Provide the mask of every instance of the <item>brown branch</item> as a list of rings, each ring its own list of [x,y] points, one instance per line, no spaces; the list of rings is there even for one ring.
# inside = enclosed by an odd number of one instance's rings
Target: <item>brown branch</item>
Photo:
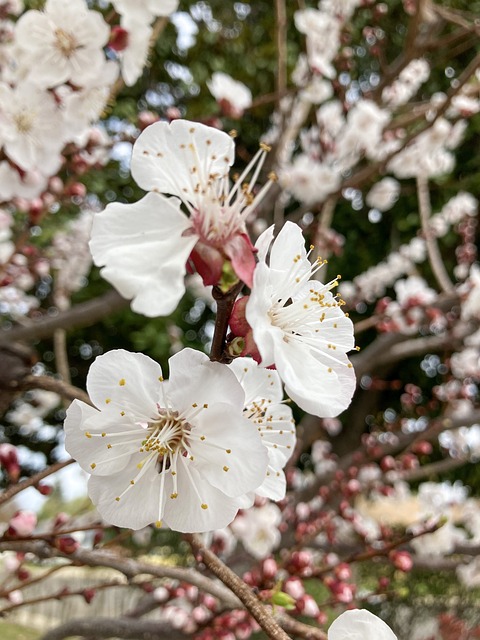
[[[289,636],[282,629],[265,606],[261,603],[248,585],[227,566],[212,552],[205,547],[201,538],[195,534],[188,534],[184,537],[190,544],[195,555],[200,557],[210,571],[220,579],[241,601],[252,616],[258,623],[270,639],[274,640],[290,640]]]
[[[275,0],[276,20],[276,37],[277,59],[277,65],[276,88],[279,101],[284,94],[287,86],[287,21],[285,0]]]
[[[422,230],[425,240],[430,264],[434,275],[439,285],[443,292],[449,294],[453,292],[454,288],[446,270],[439,250],[437,242],[430,223],[431,211],[430,194],[428,185],[428,181],[425,177],[417,176],[416,185],[417,183],[417,196]]]
[[[83,303],[78,304],[63,312],[59,312],[56,316],[45,316],[30,321],[26,324],[6,330],[0,332],[0,344],[10,344],[17,341],[39,340],[51,337],[56,329],[62,328],[69,329],[90,326],[109,315],[127,307],[130,303],[113,290],[111,290],[101,296]]]
[[[192,637],[157,620],[136,620],[125,618],[98,618],[73,619],[54,629],[49,631],[42,636],[41,640],[61,640],[74,636],[102,638],[116,638],[138,640],[185,640]]]
[[[294,637],[300,637],[306,640],[327,640],[327,634],[320,629],[301,622],[285,614],[277,615],[275,616],[282,628]]]
[[[224,585],[202,575],[192,568],[175,567],[164,565],[152,565],[145,562],[138,562],[129,558],[120,557],[111,553],[99,550],[90,550],[79,548],[74,553],[66,554],[45,542],[24,540],[12,541],[6,542],[0,542],[0,551],[13,550],[17,552],[32,553],[41,559],[64,558],[75,564],[94,567],[101,566],[117,570],[131,580],[140,574],[145,574],[160,578],[168,578],[191,584],[219,599],[224,608],[241,608],[241,602]]]
[[[41,480],[73,463],[73,458],[68,460],[53,464],[44,470],[19,483],[9,486],[0,496],[0,506],[22,491],[39,483]]]
[[[461,458],[447,458],[445,459],[421,466],[408,471],[401,472],[400,479],[404,480],[408,482],[415,481],[434,475],[445,473],[466,464],[468,460]]]
[[[42,376],[28,375],[20,382],[19,387],[20,390],[25,391],[33,389],[40,389],[53,392],[70,401],[77,399],[81,400],[89,405],[93,406],[87,393],[80,389],[59,379],[48,376]]]

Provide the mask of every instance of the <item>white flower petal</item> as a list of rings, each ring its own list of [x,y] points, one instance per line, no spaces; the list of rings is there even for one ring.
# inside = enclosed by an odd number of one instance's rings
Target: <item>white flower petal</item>
[[[331,625],[328,631],[328,640],[397,640],[396,636],[387,624],[379,618],[367,610],[353,609],[345,612],[338,617]]]
[[[161,122],[154,123],[143,131],[134,145],[131,166],[132,175],[139,186],[146,190],[172,194],[192,204],[203,203],[202,193],[198,193],[198,185],[206,185],[213,177],[217,179],[226,175],[234,159],[234,144],[232,138],[225,133],[202,124],[181,120],[175,120],[171,123]]]
[[[161,383],[162,371],[160,365],[144,354],[133,353],[120,349],[111,351],[96,358],[89,371],[87,382],[87,390],[93,403],[101,410],[114,408],[132,415],[136,415],[137,420],[149,420],[156,414],[156,406],[161,397]]]
[[[229,404],[217,404],[198,415],[195,433],[196,438],[191,442],[191,450],[196,462],[196,467],[211,484],[230,496],[236,497],[256,489],[264,480],[268,458],[267,450],[262,445],[260,436],[252,423],[243,417],[241,411],[236,416]]]
[[[269,400],[273,403],[278,403],[282,401],[283,397],[283,393],[281,381],[277,372],[273,370],[267,370],[263,368],[259,368],[256,362],[250,358],[245,358],[241,357],[235,359],[229,366],[240,382],[245,392],[245,406],[247,407],[255,401],[263,399]]]
[[[104,413],[76,399],[68,408],[64,425],[65,435],[65,448],[77,461],[86,472],[96,475],[110,475],[116,473],[126,467],[131,456],[139,450],[144,434],[142,428],[137,426],[138,437],[130,435],[133,424],[126,417],[122,417],[119,412],[111,413],[110,419]],[[105,432],[109,435],[102,436]]]
[[[133,310],[148,316],[168,315],[175,309],[185,290],[184,279],[186,272],[186,262],[198,236],[183,234],[191,227],[188,218],[180,211],[178,200],[164,197],[156,193],[150,193],[136,203],[130,204],[112,203],[94,218],[90,247],[95,263],[99,266],[105,265],[101,272],[103,277],[116,287],[122,296],[134,299],[132,305]]]
[[[231,413],[241,415],[244,404],[244,393],[235,376],[225,365],[210,361],[206,355],[192,349],[184,349],[169,358],[170,380],[176,382],[169,390],[169,397],[178,409],[185,411],[191,410],[192,404],[196,403],[200,407],[207,404],[209,408],[220,402],[229,404]]]
[[[275,360],[278,371],[284,382],[287,394],[303,409],[311,414],[326,417],[334,417],[346,409],[349,405],[355,389],[356,381],[352,371],[348,366],[348,358],[342,353],[335,354],[335,360],[330,360],[325,356],[312,354],[308,348],[297,344],[287,343],[283,341],[276,343]]]
[[[162,521],[163,505],[166,497],[160,495],[160,484],[158,471],[154,459],[150,461],[147,467],[140,470],[137,465],[143,461],[143,456],[139,454],[131,457],[128,466],[120,472],[109,477],[99,476],[92,476],[88,483],[88,492],[91,499],[104,519],[109,523],[114,525],[138,530],[152,523]]]
[[[175,531],[186,532],[204,532],[222,528],[228,525],[234,518],[239,508],[239,504],[236,500],[226,496],[223,492],[206,482],[202,474],[185,458],[181,458],[180,463],[184,468],[182,473],[179,466],[177,491],[178,497],[173,500],[167,498],[165,505],[164,519],[167,525]],[[188,466],[188,472],[184,471]]]

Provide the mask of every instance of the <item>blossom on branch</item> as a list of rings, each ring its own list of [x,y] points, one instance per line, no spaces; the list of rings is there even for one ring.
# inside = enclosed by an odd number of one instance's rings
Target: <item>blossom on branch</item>
[[[330,291],[337,285],[337,278],[324,285],[312,277],[324,262],[317,261],[312,265],[309,261],[300,227],[288,221],[274,240],[272,226],[259,237],[256,245],[259,261],[255,270],[252,290],[246,306],[246,319],[253,331],[253,337],[262,359],[262,366],[268,367],[274,365],[285,384],[286,392],[300,407],[311,414],[323,417],[334,417],[348,407],[355,388],[355,373],[345,353],[354,348],[353,326],[351,320],[342,312],[341,303]]]
[[[127,298],[133,298],[132,309],[147,316],[169,315],[175,309],[185,290],[184,279],[187,270],[186,263],[189,258],[202,277],[205,285],[219,284],[225,266],[230,264],[237,276],[250,287],[255,266],[254,249],[246,232],[246,220],[268,190],[270,181],[254,197],[252,191],[264,161],[267,149],[263,145],[230,189],[228,171],[234,160],[234,143],[230,136],[214,128],[182,120],[176,120],[171,123],[157,122],[146,128],[135,142],[132,159],[132,174],[138,185],[150,192],[136,204],[113,203],[95,217],[90,245],[95,264],[103,267],[101,274]],[[249,172],[253,172],[249,186],[244,184]],[[186,215],[180,208],[181,202],[190,215]],[[176,197],[167,198],[165,193]]]
[[[96,409],[76,399],[68,409],[65,423],[66,449],[91,476],[88,485],[90,498],[106,521],[114,525],[139,529],[153,522],[160,526],[163,520],[171,529],[183,532],[202,532],[224,527],[233,520],[241,504],[240,497],[256,488],[264,481],[268,456],[259,434],[248,419],[243,416],[244,393],[236,378],[226,365],[210,362],[205,354],[189,349],[185,349],[169,359],[170,379],[164,382],[160,366],[144,354],[115,350],[97,358],[90,369],[87,379],[87,389]]]

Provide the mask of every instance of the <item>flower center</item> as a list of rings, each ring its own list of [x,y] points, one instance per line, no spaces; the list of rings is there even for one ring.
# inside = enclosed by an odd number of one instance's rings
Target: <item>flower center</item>
[[[18,132],[22,134],[29,133],[32,128],[33,120],[32,115],[24,111],[19,113],[14,116],[14,121]]]
[[[77,42],[75,36],[70,32],[68,32],[58,27],[55,31],[55,37],[56,39],[55,44],[57,48],[65,57],[69,58],[77,48]]]
[[[147,438],[142,441],[141,445],[140,452],[154,453],[158,453],[158,462],[161,468],[163,465],[163,459],[167,457],[166,463],[172,454],[178,453],[182,454],[185,450],[185,444],[188,444],[185,439],[191,430],[191,426],[185,419],[178,416],[178,412],[162,409],[161,408],[159,417],[148,424],[147,430],[148,434]]]

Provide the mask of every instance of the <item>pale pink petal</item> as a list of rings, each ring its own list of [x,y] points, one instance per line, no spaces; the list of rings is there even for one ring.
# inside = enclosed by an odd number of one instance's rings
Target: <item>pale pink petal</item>
[[[230,259],[234,270],[236,274],[248,287],[252,288],[253,274],[256,263],[251,242],[246,234],[237,234],[231,238],[224,248],[226,254]]]

